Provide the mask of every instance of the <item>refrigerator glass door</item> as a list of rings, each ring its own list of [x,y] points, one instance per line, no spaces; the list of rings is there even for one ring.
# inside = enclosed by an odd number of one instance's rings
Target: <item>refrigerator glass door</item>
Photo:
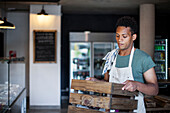
[[[104,74],[103,76],[102,73],[104,65],[104,60],[102,60],[105,55],[112,50],[112,49],[117,48],[117,43],[107,42],[94,42],[93,45],[93,49],[94,47],[93,52],[93,61],[94,59],[93,64],[93,71],[94,71],[93,73],[94,77],[95,77],[99,79],[103,79],[104,78]]]
[[[70,53],[71,51],[70,56],[70,80],[75,79],[85,80],[86,78],[90,76],[90,69],[91,71],[90,64],[90,59],[91,53],[90,49],[91,45],[90,43],[82,42],[71,42],[70,45]]]

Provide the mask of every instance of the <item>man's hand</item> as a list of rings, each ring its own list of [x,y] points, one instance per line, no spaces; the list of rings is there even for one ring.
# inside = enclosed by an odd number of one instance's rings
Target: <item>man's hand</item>
[[[128,80],[123,83],[124,84],[125,84],[122,88],[122,90],[127,90],[133,92],[131,91],[135,91],[137,90],[147,95],[152,95],[150,96],[157,95],[159,91],[159,87],[158,86],[156,74],[154,68],[152,68],[150,69],[144,73],[144,78],[146,82],[147,83],[143,83],[136,81]]]
[[[136,81],[128,80],[127,80],[124,82],[122,83],[125,84],[122,88],[122,90],[126,90],[132,92],[137,90],[138,85]]]

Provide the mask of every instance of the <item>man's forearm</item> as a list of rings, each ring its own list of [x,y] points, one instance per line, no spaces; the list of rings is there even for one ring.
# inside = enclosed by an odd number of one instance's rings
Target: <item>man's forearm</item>
[[[144,84],[139,82],[137,82],[137,90],[147,95],[157,95],[159,91],[158,86],[158,84],[148,83]]]

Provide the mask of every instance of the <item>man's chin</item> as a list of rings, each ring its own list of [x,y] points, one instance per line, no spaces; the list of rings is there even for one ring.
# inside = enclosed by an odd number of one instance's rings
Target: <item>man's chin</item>
[[[120,47],[119,46],[119,50],[124,50],[126,48]]]
[[[119,48],[119,50],[127,50],[124,48]]]

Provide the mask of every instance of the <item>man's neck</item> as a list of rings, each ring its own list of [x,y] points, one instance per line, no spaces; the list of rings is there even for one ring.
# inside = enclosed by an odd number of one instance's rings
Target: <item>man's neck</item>
[[[119,50],[119,55],[121,56],[125,56],[130,55],[132,48],[128,48],[130,49],[123,50]],[[133,49],[136,50],[136,48]]]
[[[120,50],[119,53],[120,56],[125,56],[130,55],[131,51],[124,50]]]

